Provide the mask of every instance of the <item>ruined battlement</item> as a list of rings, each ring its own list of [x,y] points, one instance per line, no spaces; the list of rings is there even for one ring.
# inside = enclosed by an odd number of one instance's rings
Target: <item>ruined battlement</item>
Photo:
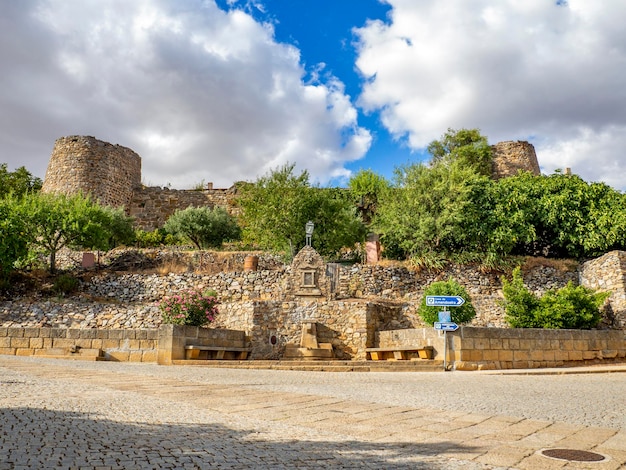
[[[235,213],[234,200],[236,186],[226,189],[213,189],[210,183],[207,188],[200,190],[184,190],[156,187],[144,187],[141,183],[141,157],[131,149],[99,140],[90,136],[68,136],[57,139],[50,160],[41,192],[50,193],[75,194],[79,192],[93,195],[101,204],[117,207],[124,207],[130,216],[134,217],[136,226],[148,231],[161,227],[170,215],[176,211],[192,206],[222,207],[231,213]],[[536,175],[541,174],[533,145],[524,141],[507,141],[498,143],[492,146],[493,154],[492,177],[497,179],[517,174],[520,170],[529,171]]]
[[[504,141],[496,144],[491,147],[493,152],[492,175],[493,179],[498,179],[511,176],[515,176],[519,171],[528,171],[535,175],[541,175],[540,170],[534,146],[528,142],[524,141]]]
[[[81,192],[85,194],[90,194],[102,204],[117,207],[127,207],[131,201],[135,188],[141,187],[141,159],[139,155],[129,148],[104,142],[90,136],[68,136],[57,139],[48,165],[42,189],[43,193],[58,193],[71,195]]]

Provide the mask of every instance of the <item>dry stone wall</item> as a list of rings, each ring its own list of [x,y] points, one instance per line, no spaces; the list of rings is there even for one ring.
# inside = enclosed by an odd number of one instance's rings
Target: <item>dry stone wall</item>
[[[149,231],[162,227],[169,216],[177,210],[181,210],[191,207],[220,207],[226,209],[232,216],[238,212],[234,204],[234,197],[236,193],[236,186],[227,189],[181,190],[157,187],[138,187],[134,191],[128,207],[128,214],[135,219],[135,226],[144,230]]]
[[[104,205],[108,205],[116,207],[127,207],[131,200],[134,189],[141,185],[141,158],[131,149],[101,141],[91,136],[69,136],[57,139],[47,169],[42,189],[43,193],[59,193],[71,195],[77,193],[90,194]]]
[[[591,289],[611,293],[608,303],[605,307],[604,324],[608,327],[626,329],[626,252],[622,251],[612,251],[596,259],[585,262],[582,266],[580,280],[582,285]]]

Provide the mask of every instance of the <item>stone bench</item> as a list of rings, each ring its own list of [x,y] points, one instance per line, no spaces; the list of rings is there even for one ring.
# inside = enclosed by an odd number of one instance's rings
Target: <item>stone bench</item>
[[[415,346],[413,347],[388,347],[366,348],[366,354],[367,352],[372,360],[407,360],[408,353],[416,353],[420,359],[432,359],[434,348],[431,346]]]
[[[211,359],[222,360],[226,359],[239,360],[246,360],[248,355],[252,348],[244,347],[225,346],[199,345],[190,344],[185,346],[185,359],[192,359],[207,360]]]

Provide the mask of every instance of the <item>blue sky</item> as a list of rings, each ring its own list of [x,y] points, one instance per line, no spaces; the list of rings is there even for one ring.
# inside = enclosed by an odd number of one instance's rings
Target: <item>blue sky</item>
[[[387,15],[391,12],[391,5],[377,0],[319,0],[314,2],[303,0],[274,0],[259,2],[245,2],[221,0],[217,2],[223,9],[243,8],[260,21],[273,24],[276,40],[294,45],[300,50],[303,64],[307,73],[305,80],[311,79],[311,74],[319,70],[319,65],[323,63],[322,73],[329,74],[339,78],[344,84],[346,93],[355,102],[359,95],[363,78],[355,67],[355,63],[357,56],[353,28],[364,26],[368,20],[388,21]],[[430,158],[428,153],[420,150],[411,150],[401,136],[393,138],[384,126],[380,125],[379,114],[372,112],[359,114],[359,123],[372,132],[372,142],[365,158],[346,164],[346,168],[354,172],[364,169],[371,169],[391,179],[394,166]],[[341,185],[346,181],[338,180],[329,183]]]
[[[396,166],[426,159],[425,147],[449,128],[479,128],[491,143],[507,140],[527,140],[534,144],[543,173],[568,167],[588,181],[602,181],[625,190],[626,161],[622,149],[626,148],[626,71],[626,3],[621,0],[567,0],[419,0],[132,0],[0,0],[0,143],[10,170],[22,165],[43,178],[55,139],[69,135],[86,135],[131,148],[141,155],[144,184],[190,189],[202,181],[224,188],[239,180],[251,180],[289,162],[322,184],[343,185],[356,170],[369,168],[389,178]]]

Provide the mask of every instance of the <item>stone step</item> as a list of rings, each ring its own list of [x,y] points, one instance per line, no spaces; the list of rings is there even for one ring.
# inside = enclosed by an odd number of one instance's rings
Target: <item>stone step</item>
[[[402,361],[349,361],[333,360],[329,361],[317,360],[310,361],[290,360],[271,361],[267,360],[251,360],[241,361],[231,360],[227,361],[211,360],[176,360],[171,363],[177,365],[206,366],[204,367],[225,368],[264,369],[283,370],[338,372],[434,372],[443,371],[443,361],[437,360]]]

